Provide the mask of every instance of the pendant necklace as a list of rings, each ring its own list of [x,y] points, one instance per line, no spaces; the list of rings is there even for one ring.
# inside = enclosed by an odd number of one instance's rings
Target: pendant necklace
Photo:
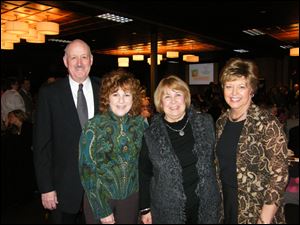
[[[182,129],[177,130],[173,128],[166,123],[165,124],[169,129],[173,131],[178,132],[180,136],[184,136],[185,134],[184,130],[187,125],[187,124],[189,120],[189,117],[186,121],[185,125],[181,128]]]

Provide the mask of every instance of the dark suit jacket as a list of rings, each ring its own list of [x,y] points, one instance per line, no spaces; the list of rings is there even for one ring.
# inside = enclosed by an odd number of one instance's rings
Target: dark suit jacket
[[[52,84],[45,86],[40,89],[38,103],[36,119],[36,123],[34,131],[34,160],[38,187],[40,192],[44,193],[56,190],[58,197],[58,209],[68,213],[77,213],[80,209],[83,193],[83,188],[80,181],[78,165],[78,153],[79,139],[82,131],[79,119],[69,83],[68,76]],[[91,78],[94,96],[95,108],[95,113],[98,112],[98,103],[99,81],[97,78]]]

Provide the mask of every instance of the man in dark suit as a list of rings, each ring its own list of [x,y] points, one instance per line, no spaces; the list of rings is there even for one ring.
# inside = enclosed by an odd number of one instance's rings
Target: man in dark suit
[[[64,63],[68,70],[69,76],[59,80],[52,84],[44,86],[40,89],[37,108],[36,119],[36,123],[34,131],[34,160],[38,187],[41,194],[42,202],[44,208],[51,210],[51,214],[52,222],[58,224],[74,224],[82,206],[83,195],[84,191],[80,181],[78,165],[78,148],[82,127],[77,110],[78,106],[77,101],[78,90],[79,84],[83,84],[83,93],[86,100],[88,119],[92,118],[98,110],[98,97],[99,83],[96,79],[88,76],[93,62],[93,58],[89,46],[81,40],[76,39],[67,45],[63,59]]]

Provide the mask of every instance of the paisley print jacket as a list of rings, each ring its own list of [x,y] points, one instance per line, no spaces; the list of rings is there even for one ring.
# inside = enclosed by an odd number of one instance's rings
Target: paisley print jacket
[[[138,191],[138,158],[141,146],[143,132],[147,126],[143,117],[139,116],[130,116],[127,114],[123,117],[117,117],[111,111],[97,116],[88,121],[82,132],[79,145],[79,168],[81,181],[85,190],[93,211],[96,221],[111,214],[112,210],[109,204],[109,199],[121,200],[126,198]]]
[[[257,105],[251,104],[249,108],[246,120],[240,136],[237,149],[236,172],[238,187],[238,224],[255,224],[259,217],[263,204],[275,204],[279,207],[273,220],[273,223],[285,223],[283,207],[283,196],[288,180],[287,142],[284,132],[279,122],[275,116],[271,115],[268,111],[260,109]],[[217,143],[220,138],[227,120],[229,112],[228,111],[221,115],[216,124]]]

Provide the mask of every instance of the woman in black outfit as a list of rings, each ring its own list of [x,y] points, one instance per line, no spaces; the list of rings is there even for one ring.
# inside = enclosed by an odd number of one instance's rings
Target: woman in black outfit
[[[187,84],[175,76],[169,76],[160,82],[154,94],[154,101],[156,109],[159,113],[154,117],[150,126],[145,132],[139,162],[140,201],[141,217],[143,223],[148,224],[152,223],[157,224],[187,224],[218,223],[220,218],[220,194],[216,178],[215,168],[213,158],[213,150],[215,141],[214,134],[214,124],[212,118],[207,114],[196,112],[190,105],[190,92]]]

